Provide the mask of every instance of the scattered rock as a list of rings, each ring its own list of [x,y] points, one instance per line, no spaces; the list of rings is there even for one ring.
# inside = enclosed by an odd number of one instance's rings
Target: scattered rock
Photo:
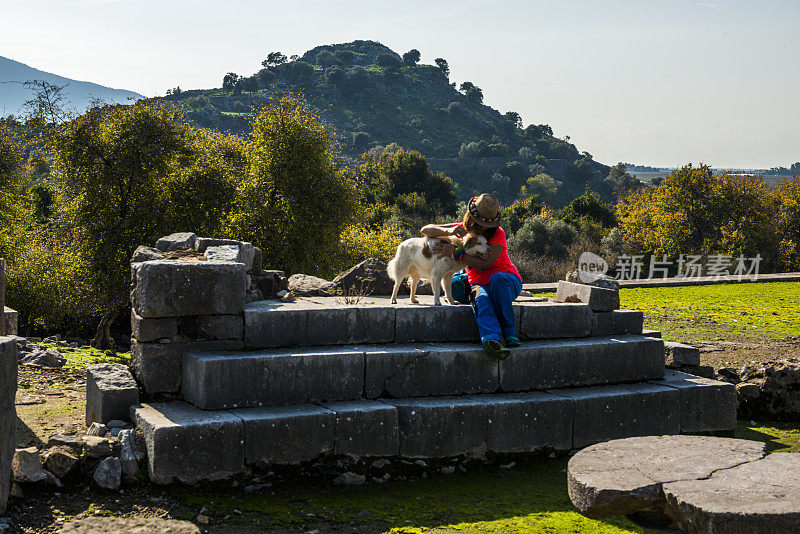
[[[66,361],[66,359],[58,350],[39,345],[28,343],[21,350],[18,343],[18,359],[20,364],[36,367],[58,368],[62,368]]]
[[[195,243],[197,238],[196,234],[188,232],[183,232],[179,233],[175,233],[161,238],[156,242],[155,248],[162,252],[165,252],[181,250],[189,250],[195,248]]]
[[[375,295],[389,295],[392,293],[394,282],[388,275],[387,270],[387,264],[376,258],[369,258],[337,276],[333,281],[336,289],[346,294]]]
[[[741,382],[736,385],[737,396],[740,400],[745,399],[757,399],[760,395],[760,389],[758,385],[754,383],[746,382]]]
[[[118,458],[108,457],[102,460],[97,466],[94,472],[93,478],[96,484],[101,487],[107,489],[115,490],[120,487],[122,474],[121,462]]]
[[[116,419],[114,419],[109,421],[106,425],[106,427],[110,429],[119,428],[125,428],[130,426],[129,424],[122,420]]]
[[[604,274],[598,274],[596,275],[585,271],[573,270],[566,275],[565,280],[569,282],[595,286],[608,289],[619,290],[620,285],[616,279]]]
[[[200,534],[200,529],[190,522],[157,518],[129,517],[125,518],[109,517],[90,517],[73,521],[65,525],[58,534],[149,534],[153,533],[164,534]]]
[[[146,246],[139,246],[134,252],[131,259],[131,263],[137,263],[147,261],[157,260],[164,259],[164,255],[158,249]]]
[[[750,385],[739,385],[740,394],[740,401],[739,412],[741,416],[746,417],[796,421],[800,416],[800,362],[787,360],[781,360],[770,362],[759,368],[749,368],[743,369],[741,378],[743,382]],[[753,385],[758,388],[758,395],[753,388]]]
[[[50,437],[47,442],[47,447],[62,446],[66,446],[74,450],[80,450],[83,446],[83,440],[79,436],[75,435],[56,434]]]
[[[57,477],[62,480],[68,477],[79,462],[79,458],[71,448],[63,446],[59,446],[48,451],[44,464],[45,468]]]
[[[682,343],[668,342],[664,342],[665,350],[665,364],[670,367],[688,365],[700,366],[700,352],[698,348]]]
[[[556,302],[580,302],[588,304],[591,309],[599,312],[616,310],[620,307],[618,290],[583,284],[564,281],[559,281],[557,287]]]
[[[724,367],[723,368],[719,368],[717,372],[718,380],[728,382],[733,384],[737,384],[740,380],[739,372],[735,368]]]
[[[112,445],[109,439],[96,436],[85,436],[83,439],[85,444],[86,452],[89,457],[98,459],[107,457],[111,455],[113,451]]]
[[[297,296],[330,296],[335,288],[334,283],[314,276],[303,274],[295,274],[289,277],[289,284],[288,289]]]
[[[138,451],[134,436],[134,430],[120,430],[119,437],[121,446],[120,453],[120,461],[123,474],[133,476],[138,471],[138,461],[144,456]]]
[[[391,464],[390,460],[386,459],[379,459],[372,462],[372,467],[377,469],[381,469]]]
[[[213,246],[206,249],[204,254],[207,260],[212,261],[240,262],[240,249],[239,245],[221,245],[219,246]]]
[[[50,472],[42,468],[42,461],[36,446],[22,449],[16,449],[14,455],[12,462],[12,466],[13,480],[16,482],[29,483],[46,482],[57,486],[61,486],[60,481]]]
[[[366,477],[363,475],[351,472],[345,472],[340,475],[333,480],[334,484],[343,485],[363,485],[366,481]]]
[[[98,436],[102,437],[106,435],[107,431],[106,425],[97,422],[93,422],[85,434],[93,436]]]

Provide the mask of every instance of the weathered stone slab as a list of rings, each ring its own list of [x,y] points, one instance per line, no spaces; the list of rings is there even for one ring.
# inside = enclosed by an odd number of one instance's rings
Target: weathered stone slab
[[[685,432],[696,432],[730,430],[736,428],[737,402],[736,387],[732,384],[699,377],[667,369],[663,380],[654,381],[651,383],[663,385],[677,389],[679,393],[680,403],[680,431]]]
[[[167,318],[145,319],[131,312],[131,321],[132,337],[139,342],[153,342],[162,339],[172,339],[178,336],[178,328],[177,319],[172,317]]]
[[[714,532],[760,534],[800,532],[800,454],[785,453],[768,455],[764,458],[714,472],[709,478],[698,480],[685,480],[676,477],[675,482],[666,482],[663,487],[669,509],[680,527],[687,532]]]
[[[212,246],[207,248],[204,253],[205,258],[209,261],[236,262],[240,262],[240,249],[239,245],[221,245],[217,246]]]
[[[533,302],[515,305],[519,323],[518,332],[523,339],[577,338],[587,336],[591,334],[592,310],[586,304],[574,303]]]
[[[407,304],[397,305],[394,340],[399,343],[448,340],[453,341],[470,341],[480,339],[472,308],[466,305],[454,306],[447,305],[437,306],[426,306]]]
[[[628,309],[622,310],[618,309],[611,312],[613,320],[614,333],[642,334],[643,329],[643,312],[638,310],[632,310]]]
[[[243,340],[244,334],[244,319],[243,315],[202,315],[200,316],[181,317],[178,321],[180,335],[185,338],[198,341],[206,340],[210,341],[215,340],[235,340],[239,341]]]
[[[161,251],[155,248],[149,247],[143,245],[136,248],[131,258],[131,263],[137,263],[147,261],[160,260],[164,258],[164,256]]]
[[[698,348],[689,345],[673,342],[664,342],[665,350],[665,361],[666,365],[700,365],[700,353]]]
[[[492,452],[503,453],[530,452],[545,449],[568,450],[572,445],[573,417],[574,408],[572,400],[542,392],[481,396],[481,400],[488,404],[488,422],[487,449]]]
[[[324,347],[305,349],[288,349],[260,352],[188,352],[184,364],[183,393],[186,399],[195,405],[204,409],[216,409],[324,401],[351,400],[360,398],[363,391],[364,379],[364,355],[362,351],[344,347]]]
[[[677,435],[671,436],[636,437],[616,440],[591,446],[575,454],[569,461],[567,473],[569,495],[573,503],[583,515],[593,518],[600,518],[630,514],[643,510],[658,509],[664,502],[663,484],[678,480],[696,480],[743,463],[757,460],[766,454],[765,444],[753,441],[710,437]],[[688,530],[699,532],[711,532],[704,529]]]
[[[381,402],[366,400],[327,403],[323,406],[336,414],[334,454],[361,456],[395,456],[399,454],[399,436],[397,411],[395,407]]]
[[[644,329],[642,331],[642,335],[649,337],[660,338],[658,339],[662,338],[661,332],[656,330],[652,330]]]
[[[244,432],[241,418],[230,413],[222,411],[212,412],[200,410],[183,402],[171,402],[140,405],[132,408],[132,418],[143,433],[147,449],[147,460],[150,479],[156,484],[169,484],[175,479],[185,483],[194,483],[200,480],[212,480],[226,478],[241,471],[244,465]]]
[[[513,351],[513,356],[499,363],[500,385],[503,391],[524,391],[636,381],[662,377],[664,372],[663,346],[660,340],[631,335],[592,337],[580,339],[526,342]]]
[[[187,352],[198,351],[229,350],[241,350],[244,344],[240,341],[213,341],[186,343],[140,343],[133,340],[131,348],[131,363],[135,374],[145,391],[151,394],[158,393],[174,393],[180,390],[182,375],[183,358]]]
[[[3,317],[0,317],[0,322],[4,323],[5,329],[5,335],[10,336],[18,336],[18,312],[8,307],[5,307]]]
[[[310,404],[279,406],[267,408],[255,408],[240,410],[233,410],[228,412],[242,419],[244,427],[244,454],[246,462],[264,465],[273,464],[294,464],[313,459],[325,453],[330,453],[334,449],[336,417],[335,413],[322,407]]]
[[[132,293],[133,308],[136,314],[143,318],[153,318],[204,315],[236,315],[244,312],[247,284],[246,270],[243,264],[216,262],[195,262],[171,260],[161,260],[137,264],[133,270],[135,286]]]
[[[18,373],[17,347],[14,339],[0,336],[0,516],[5,512],[10,489],[12,468],[12,463],[16,445],[16,422],[15,397],[17,389]]]
[[[611,311],[619,308],[619,292],[616,290],[603,288],[595,286],[564,281],[563,280],[558,282],[556,297],[556,302],[580,302],[588,304],[593,311]]]
[[[598,442],[627,437],[672,434],[677,434],[679,430],[680,398],[676,389],[650,383],[638,383],[555,390],[549,392],[572,399],[575,403],[575,409],[573,437],[573,448],[580,448]]]
[[[245,312],[245,339],[247,346],[263,348],[272,347],[306,346],[371,343],[384,343],[394,341],[395,309],[389,306],[362,306],[341,304],[329,301],[322,305],[305,300],[292,303],[269,301],[254,302],[248,305]]]
[[[0,258],[0,308],[4,313],[5,307],[6,284],[5,267],[5,259]],[[0,336],[13,335],[6,331],[6,326],[4,318],[0,316]]]
[[[205,252],[209,247],[213,247],[227,245],[232,245],[239,246],[243,242],[231,239],[208,238],[198,237],[195,242],[195,249],[199,252]]]
[[[483,455],[486,451],[486,439],[489,410],[487,404],[481,402],[472,397],[438,397],[434,398],[402,399],[381,401],[397,407],[400,435],[400,455],[406,457],[449,457],[467,454]]]
[[[189,232],[179,232],[160,238],[156,243],[155,248],[162,252],[166,252],[180,250],[190,250],[194,248],[197,237],[196,234]]]
[[[185,521],[156,518],[128,517],[123,518],[113,517],[89,517],[71,521],[60,530],[58,534],[148,534],[152,533],[165,534],[200,534],[200,529],[195,524]]]
[[[372,398],[387,395],[395,398],[483,393],[499,391],[498,360],[486,356],[479,344],[452,343],[440,344],[394,344],[385,346],[365,347],[365,397]]]
[[[139,400],[139,389],[127,366],[120,364],[104,363],[91,366],[87,368],[86,398],[86,423],[88,427],[94,422],[105,424],[114,419],[125,420],[128,416],[130,406],[138,404]]]

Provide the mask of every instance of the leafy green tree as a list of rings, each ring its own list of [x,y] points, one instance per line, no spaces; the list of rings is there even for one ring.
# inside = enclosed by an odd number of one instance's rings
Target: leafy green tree
[[[515,128],[522,128],[522,119],[519,113],[511,111],[504,113],[504,119],[508,122],[514,125]]]
[[[138,103],[132,106],[94,108],[56,131],[52,140],[55,158],[55,169],[62,178],[66,203],[66,216],[75,234],[75,245],[91,281],[91,289],[86,296],[103,315],[92,344],[100,349],[113,346],[109,328],[119,311],[128,304],[129,258],[137,245],[154,242],[158,237],[204,221],[202,229],[210,232],[219,225],[221,216],[230,200],[232,189],[229,185],[234,169],[225,169],[225,153],[217,153],[214,141],[223,136],[194,130],[183,122],[178,111],[153,103]]]
[[[403,65],[411,66],[415,65],[420,61],[421,55],[419,51],[415,49],[413,49],[403,54],[402,59]]]
[[[230,236],[250,241],[263,250],[265,264],[279,266],[289,272],[311,272],[327,275],[331,267],[330,257],[337,245],[340,234],[355,215],[357,198],[354,184],[348,174],[336,166],[335,142],[316,114],[305,102],[292,98],[286,98],[256,112],[251,123],[252,131],[247,150],[248,173],[238,187],[234,205],[227,226]]]
[[[229,92],[236,92],[239,79],[239,75],[233,72],[229,72],[224,76],[222,86],[222,90]]]
[[[337,62],[344,66],[349,66],[353,64],[355,59],[355,55],[352,51],[348,50],[339,50],[334,53],[335,57],[336,55]]]
[[[616,196],[621,196],[644,185],[639,180],[632,176],[627,171],[627,166],[623,163],[619,163],[611,168],[609,174],[604,180],[604,184],[608,189],[610,193]]]
[[[581,217],[587,217],[600,224],[605,228],[613,228],[617,223],[614,206],[604,203],[598,194],[587,187],[581,196],[575,198],[564,208],[560,212],[557,217],[577,227],[578,221]]]
[[[275,82],[277,77],[276,77],[275,73],[268,69],[265,68],[260,70],[257,74],[260,89],[261,88],[266,89],[272,86]]]
[[[378,55],[376,61],[377,65],[385,69],[390,70],[394,70],[398,69],[402,66],[402,62],[396,55],[387,53],[383,53]]]
[[[546,173],[540,173],[528,179],[522,189],[521,194],[525,196],[533,195],[545,201],[552,201],[557,195],[562,182],[556,180]]]
[[[518,231],[526,219],[532,216],[542,213],[543,206],[534,195],[528,197],[516,200],[505,208],[501,208],[503,227],[510,236]]]
[[[441,58],[436,58],[434,61],[436,65],[441,71],[445,78],[449,78],[450,72],[449,64],[445,59]]]
[[[275,67],[279,65],[285,64],[287,61],[287,57],[280,52],[270,52],[267,57],[267,59],[262,62],[262,66],[266,68],[271,67]]]
[[[327,50],[323,50],[317,54],[316,59],[317,64],[324,68],[329,67],[338,63],[337,57],[331,52]]]
[[[526,219],[520,228],[508,241],[508,249],[513,254],[524,254],[528,256],[546,256],[554,258],[566,258],[569,248],[575,241],[577,237],[577,231],[564,221],[541,215],[534,215]]]
[[[302,61],[294,61],[287,66],[290,67],[289,72],[289,79],[291,82],[300,84],[305,83],[312,79],[315,73],[314,67],[309,63]]]

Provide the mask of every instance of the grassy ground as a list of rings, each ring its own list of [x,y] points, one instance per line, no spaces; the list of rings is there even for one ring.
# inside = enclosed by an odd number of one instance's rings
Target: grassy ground
[[[660,330],[666,341],[714,341],[731,340],[738,341],[774,339],[800,335],[800,282],[770,282],[766,283],[724,284],[697,286],[639,288],[625,288],[620,291],[621,307],[643,310],[645,317],[646,328]]]
[[[474,463],[464,472],[445,474],[435,471],[382,483],[369,481],[363,486],[334,486],[329,479],[271,480],[272,485],[248,494],[243,488],[252,481],[229,482],[195,487],[126,486],[124,494],[68,488],[13,501],[12,516],[22,532],[55,532],[60,522],[89,515],[119,515],[158,516],[194,520],[203,506],[210,512],[210,523],[198,525],[207,533],[305,532],[410,533],[605,533],[642,532],[622,517],[599,522],[580,516],[570,503],[566,490],[566,457],[517,459],[514,465]],[[763,358],[797,356],[798,342],[793,338],[800,334],[800,283],[760,283],[668,288],[622,289],[622,307],[643,309],[646,328],[662,330],[665,338],[701,344],[703,358],[756,357]],[[126,361],[127,355],[83,349],[71,350],[60,348],[67,358],[67,369],[58,371],[22,368],[18,398],[19,426],[33,440],[74,427],[83,427],[84,388],[81,368],[104,361]],[[800,424],[741,420],[734,437],[767,442],[771,452],[800,452]]]

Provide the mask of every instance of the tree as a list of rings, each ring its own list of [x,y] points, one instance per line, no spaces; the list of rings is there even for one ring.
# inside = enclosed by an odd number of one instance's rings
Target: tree
[[[34,97],[23,104],[28,113],[29,121],[40,122],[53,125],[62,123],[71,118],[69,113],[65,110],[65,103],[63,92],[69,84],[60,86],[41,80],[32,80],[24,83],[25,87],[34,92]]]
[[[227,225],[230,236],[252,242],[263,250],[265,264],[277,266],[291,273],[300,272],[330,273],[329,256],[337,247],[340,234],[354,216],[356,209],[356,190],[350,177],[336,165],[334,141],[310,106],[301,100],[287,97],[256,112],[251,121],[251,133],[247,150],[248,173],[237,189],[235,203]]]
[[[762,267],[774,265],[780,238],[776,221],[778,217],[778,206],[769,186],[761,178],[724,173],[716,176],[708,165],[693,166],[688,164],[664,177],[657,189],[642,188],[621,199],[617,205],[617,218],[633,253],[677,256],[681,254],[722,254],[754,256],[758,253],[765,258]]]
[[[605,228],[610,228],[616,226],[617,222],[614,207],[603,202],[601,198],[592,190],[586,187],[584,193],[580,196],[573,199],[559,214],[559,218],[575,226],[578,224],[578,220],[582,217],[587,217],[600,224]]]
[[[413,49],[403,54],[402,59],[404,65],[411,66],[416,65],[420,61],[421,55],[419,51],[415,49]]]
[[[137,245],[154,242],[160,236],[188,228],[187,224],[202,224],[198,231],[215,232],[231,200],[233,188],[229,183],[241,171],[235,141],[218,134],[196,131],[183,122],[178,111],[153,103],[138,103],[131,106],[112,106],[92,109],[54,132],[52,140],[56,171],[62,179],[66,200],[65,217],[76,235],[74,247],[84,265],[89,288],[83,298],[103,313],[92,345],[98,348],[113,348],[110,329],[116,315],[129,303],[129,258]]]
[[[323,50],[317,54],[316,59],[317,64],[324,68],[329,67],[338,63],[337,57],[331,52],[327,50]]]
[[[301,84],[311,80],[315,73],[314,67],[308,63],[303,61],[294,61],[288,66],[290,67],[289,74],[289,80],[294,83],[299,83]]]
[[[522,128],[522,119],[519,113],[511,111],[504,113],[504,119],[508,122],[512,123],[516,128]]]
[[[337,50],[334,54],[337,60],[337,62],[344,66],[349,66],[353,64],[355,59],[355,55],[352,51],[348,50]]]
[[[522,196],[534,196],[545,201],[552,201],[557,195],[562,182],[556,180],[546,173],[540,173],[528,179],[521,192]]]
[[[260,70],[257,74],[259,85],[260,87],[265,89],[271,87],[275,83],[276,79],[275,73],[266,68]]]
[[[275,67],[283,64],[287,62],[287,57],[280,52],[270,52],[267,57],[267,59],[262,62],[262,66],[266,68],[271,67]]]
[[[381,67],[388,70],[394,70],[399,69],[402,64],[401,60],[397,56],[393,54],[386,53],[382,53],[377,56],[376,63]]]
[[[239,79],[239,75],[233,72],[229,72],[224,76],[222,86],[222,90],[229,92],[233,92],[237,90],[237,84]]]
[[[643,185],[639,180],[632,176],[627,171],[627,166],[622,162],[611,168],[608,175],[604,180],[604,184],[614,196],[622,196],[633,190],[638,188]]]
[[[464,93],[468,100],[477,103],[482,103],[483,99],[483,95],[482,90],[471,82],[465,80],[460,87],[460,91]]]
[[[778,228],[780,239],[780,263],[783,270],[792,271],[800,269],[800,173],[790,178],[782,180],[775,189],[775,195],[778,206]],[[795,164],[791,167],[800,167],[800,164]]]
[[[445,77],[445,78],[449,78],[450,70],[448,62],[442,58],[436,58],[434,61],[436,65],[440,70]]]

